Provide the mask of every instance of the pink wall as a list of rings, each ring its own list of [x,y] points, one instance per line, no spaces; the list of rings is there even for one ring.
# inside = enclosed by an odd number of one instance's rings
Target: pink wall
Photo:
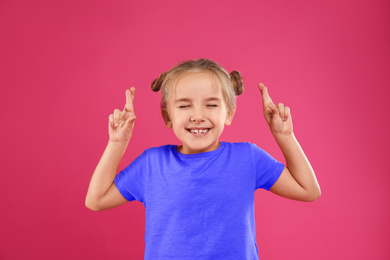
[[[388,109],[390,56],[390,3],[384,0],[342,1],[338,0],[322,1],[194,1],[20,1],[2,0],[0,4],[1,49],[0,54],[1,115],[2,123],[0,194],[2,208],[0,215],[0,259],[143,259],[145,212],[142,203],[134,202],[109,211],[96,213],[85,208],[84,201],[90,178],[108,140],[107,125],[108,115],[116,108],[124,108],[124,89],[134,85],[137,89],[135,104],[137,121],[130,147],[121,163],[121,170],[148,147],[177,142],[171,130],[165,129],[159,110],[159,96],[150,90],[150,82],[162,72],[181,60],[206,57],[216,60],[230,70],[239,70],[244,77],[245,91],[238,101],[238,110],[232,125],[225,130],[222,139],[226,141],[252,141],[283,162],[283,158],[271,135],[261,112],[261,98],[256,85],[261,81],[267,85],[275,102],[282,102],[291,107],[295,133],[315,170],[322,189],[322,197],[311,204],[281,198],[265,191],[256,191],[256,224],[259,249],[262,259],[389,259],[390,221],[390,198],[388,161],[389,135]]]

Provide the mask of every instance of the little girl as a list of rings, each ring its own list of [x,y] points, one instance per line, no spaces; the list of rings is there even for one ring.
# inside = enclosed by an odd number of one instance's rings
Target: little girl
[[[97,211],[109,209],[133,200],[137,200],[143,203],[146,209],[145,246],[145,259],[161,260],[212,259],[252,260],[259,259],[256,238],[254,211],[254,193],[256,189],[263,188],[283,197],[304,201],[312,201],[320,197],[320,189],[312,168],[293,133],[290,109],[281,103],[275,105],[269,95],[266,87],[260,82],[259,87],[262,95],[264,115],[274,137],[284,155],[286,162],[286,167],[253,143],[232,143],[219,141],[225,125],[230,125],[236,110],[236,96],[243,92],[242,80],[239,71],[228,72],[216,62],[206,59],[184,61],[161,75],[152,84],[152,91],[162,91],[161,113],[167,127],[172,129],[182,145],[168,145],[147,149],[126,168],[117,175],[118,166],[130,140],[136,117],[134,113],[133,104],[135,89],[126,90],[126,104],[123,111],[116,109],[109,117],[109,142],[92,177],[86,199],[86,206],[90,209]]]

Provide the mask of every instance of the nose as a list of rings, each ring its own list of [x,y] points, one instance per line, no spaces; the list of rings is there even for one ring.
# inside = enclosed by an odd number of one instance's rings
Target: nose
[[[203,109],[199,108],[194,108],[192,112],[190,120],[192,121],[190,122],[194,122],[198,123],[206,121],[205,120],[204,113]]]

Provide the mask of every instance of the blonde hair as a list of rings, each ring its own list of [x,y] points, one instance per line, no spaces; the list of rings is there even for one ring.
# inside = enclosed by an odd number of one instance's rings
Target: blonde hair
[[[200,58],[196,60],[188,60],[181,62],[173,67],[168,71],[161,73],[159,77],[152,82],[151,87],[153,91],[157,92],[161,90],[163,94],[161,102],[161,108],[166,108],[169,96],[173,88],[177,83],[179,79],[189,73],[204,72],[210,72],[212,76],[216,76],[219,80],[222,86],[222,92],[224,96],[227,107],[232,108],[236,106],[236,96],[237,96],[243,93],[242,77],[238,71],[233,71],[229,74],[224,68],[214,61],[209,59]]]

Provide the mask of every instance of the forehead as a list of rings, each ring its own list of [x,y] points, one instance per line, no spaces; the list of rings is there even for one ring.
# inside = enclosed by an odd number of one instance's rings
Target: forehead
[[[221,97],[223,96],[221,83],[217,76],[210,72],[190,72],[192,73],[187,73],[179,78],[175,85],[175,86],[172,92],[172,99],[189,98],[198,98],[214,96],[215,97]]]

